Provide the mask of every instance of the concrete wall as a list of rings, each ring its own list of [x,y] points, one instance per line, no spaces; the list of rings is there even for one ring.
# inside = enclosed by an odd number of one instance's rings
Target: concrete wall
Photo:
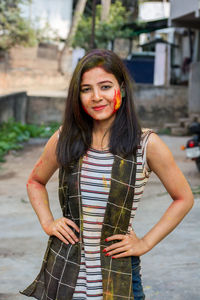
[[[188,108],[190,113],[200,114],[200,62],[196,62],[191,64],[190,74],[189,85],[189,106]]]
[[[135,101],[137,109],[141,122],[144,127],[162,127],[166,123],[174,123],[181,117],[186,117],[188,112],[188,88],[184,86],[157,87],[150,85],[138,85],[136,88],[135,97]]]
[[[175,86],[165,87],[155,87],[151,85],[137,85],[135,92],[135,101],[137,110],[143,126],[148,127],[162,127],[167,122],[176,122],[178,118],[187,116],[187,87],[179,87]],[[0,98],[0,122],[4,121],[10,117],[15,117],[19,120],[25,121],[28,123],[43,124],[43,123],[47,124],[51,122],[61,122],[64,110],[66,96],[62,95],[48,96],[29,96],[25,97],[25,93],[20,94],[14,94],[12,98],[9,94]]]
[[[27,101],[27,96],[26,92],[20,92],[16,93],[10,94],[0,96],[0,123],[4,121],[8,121],[10,118],[14,118],[17,121],[24,123],[26,122]]]
[[[61,122],[62,120],[65,104],[66,97],[57,96],[53,97],[37,96],[29,96],[28,98],[27,111],[27,123],[41,124],[45,123],[46,124],[53,122]]]

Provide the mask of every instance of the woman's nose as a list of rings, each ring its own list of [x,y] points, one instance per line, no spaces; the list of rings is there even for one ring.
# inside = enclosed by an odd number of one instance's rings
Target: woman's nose
[[[94,89],[93,92],[93,100],[96,101],[102,100],[101,92],[97,89]]]

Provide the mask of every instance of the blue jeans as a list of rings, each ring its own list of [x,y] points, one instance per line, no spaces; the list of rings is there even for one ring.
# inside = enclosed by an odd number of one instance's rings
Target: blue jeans
[[[142,284],[140,271],[141,269],[140,262],[140,258],[136,256],[132,256],[131,258],[132,262],[132,280],[133,290],[134,300],[143,300],[145,299],[145,295],[143,291],[143,287]]]

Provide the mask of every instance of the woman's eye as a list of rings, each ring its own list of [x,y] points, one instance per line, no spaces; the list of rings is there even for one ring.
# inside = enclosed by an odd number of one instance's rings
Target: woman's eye
[[[82,93],[86,93],[90,91],[90,88],[88,87],[86,88],[82,88],[81,91]]]
[[[111,88],[111,86],[109,85],[105,85],[101,87],[103,90],[106,90]]]

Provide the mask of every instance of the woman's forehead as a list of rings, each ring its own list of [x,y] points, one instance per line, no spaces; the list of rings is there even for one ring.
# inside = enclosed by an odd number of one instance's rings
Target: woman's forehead
[[[109,73],[106,71],[101,67],[95,67],[83,73],[82,77],[81,84],[92,83],[102,81],[110,81],[115,83],[117,80],[114,74],[110,73]]]

